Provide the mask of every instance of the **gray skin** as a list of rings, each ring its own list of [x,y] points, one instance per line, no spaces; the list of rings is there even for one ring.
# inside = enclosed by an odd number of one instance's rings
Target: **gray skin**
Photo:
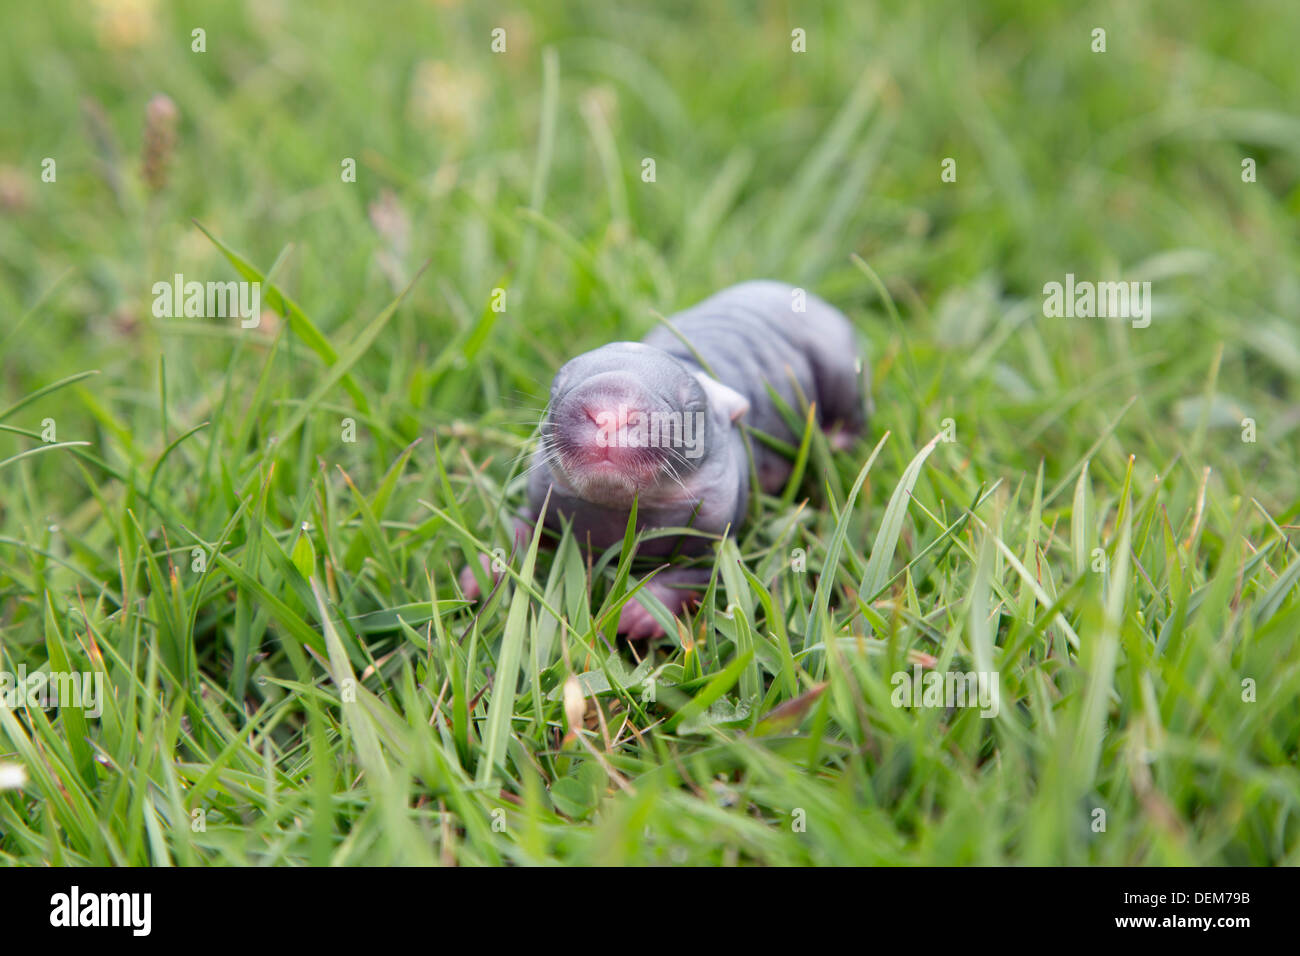
[[[810,293],[796,312],[796,288],[774,281],[750,281],[731,287],[668,319],[672,329],[659,326],[641,342],[616,342],[572,358],[555,377],[528,483],[528,522],[535,522],[549,490],[546,525],[557,530],[568,520],[579,543],[597,552],[622,542],[634,497],[638,500],[637,529],[688,527],[714,536],[738,527],[746,514],[749,489],[749,460],[739,425],[740,421],[790,444],[798,441],[766,391],[769,385],[796,414],[809,402],[815,402],[818,422],[836,447],[847,447],[864,430],[871,407],[866,396],[867,375],[859,338],[845,315]],[[669,567],[644,585],[673,615],[698,594],[695,588],[708,581],[708,569]],[[760,487],[769,494],[780,491],[791,474],[792,462],[750,437]],[[644,539],[637,553],[649,556],[696,555],[708,552],[711,542],[694,534]],[[632,639],[660,636],[664,629],[636,598],[624,606],[618,630]]]

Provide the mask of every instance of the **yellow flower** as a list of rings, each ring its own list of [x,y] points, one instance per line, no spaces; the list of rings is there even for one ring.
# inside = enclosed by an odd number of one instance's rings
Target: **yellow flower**
[[[424,60],[417,65],[408,103],[408,112],[413,123],[422,128],[436,128],[445,135],[462,138],[472,133],[480,115],[483,96],[483,82],[479,74],[458,69],[443,61]]]
[[[152,38],[156,25],[156,0],[94,0],[95,16],[95,31],[100,44],[108,49],[127,50],[135,48]]]

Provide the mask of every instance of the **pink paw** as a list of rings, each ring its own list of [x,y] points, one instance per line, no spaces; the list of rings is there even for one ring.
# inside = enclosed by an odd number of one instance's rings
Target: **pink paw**
[[[476,601],[481,595],[481,589],[471,565],[466,565],[461,571],[458,578],[461,589],[469,601]],[[495,583],[501,575],[492,573],[492,557],[485,554],[479,554],[479,561],[484,573]]]
[[[858,441],[859,435],[851,432],[847,432],[841,429],[838,429],[828,434],[829,445],[832,451],[839,452],[850,451]]]
[[[461,571],[458,577],[460,587],[467,599],[475,602],[481,595],[481,588],[473,571],[472,564],[467,564]],[[497,549],[492,554],[480,553],[478,559],[485,574],[495,586],[505,572],[493,571],[494,560],[506,560],[504,551]],[[532,525],[520,519],[514,521],[514,545],[517,554],[520,549],[526,549],[532,534]]]
[[[697,605],[700,596],[699,592],[679,585],[688,584],[705,584],[708,580],[708,571],[697,569],[669,569],[644,584],[643,591],[654,595],[674,617],[680,615],[686,607]],[[665,633],[664,628],[657,622],[639,599],[635,597],[622,606],[617,631],[633,640],[639,640],[663,637]]]
[[[665,633],[662,627],[639,601],[634,598],[623,605],[620,613],[617,631],[631,640],[641,640],[662,637]]]

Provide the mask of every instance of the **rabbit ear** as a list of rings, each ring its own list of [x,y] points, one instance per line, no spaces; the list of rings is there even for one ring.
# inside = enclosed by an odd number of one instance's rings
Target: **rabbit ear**
[[[697,372],[696,376],[703,387],[712,410],[734,423],[749,411],[750,407],[749,401],[737,391],[725,385],[703,372]]]

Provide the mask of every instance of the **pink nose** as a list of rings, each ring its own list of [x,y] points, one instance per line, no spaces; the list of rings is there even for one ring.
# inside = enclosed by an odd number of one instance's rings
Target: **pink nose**
[[[621,404],[613,407],[601,406],[585,406],[584,410],[591,421],[600,427],[611,430],[621,429],[628,424],[630,409],[625,405]]]

